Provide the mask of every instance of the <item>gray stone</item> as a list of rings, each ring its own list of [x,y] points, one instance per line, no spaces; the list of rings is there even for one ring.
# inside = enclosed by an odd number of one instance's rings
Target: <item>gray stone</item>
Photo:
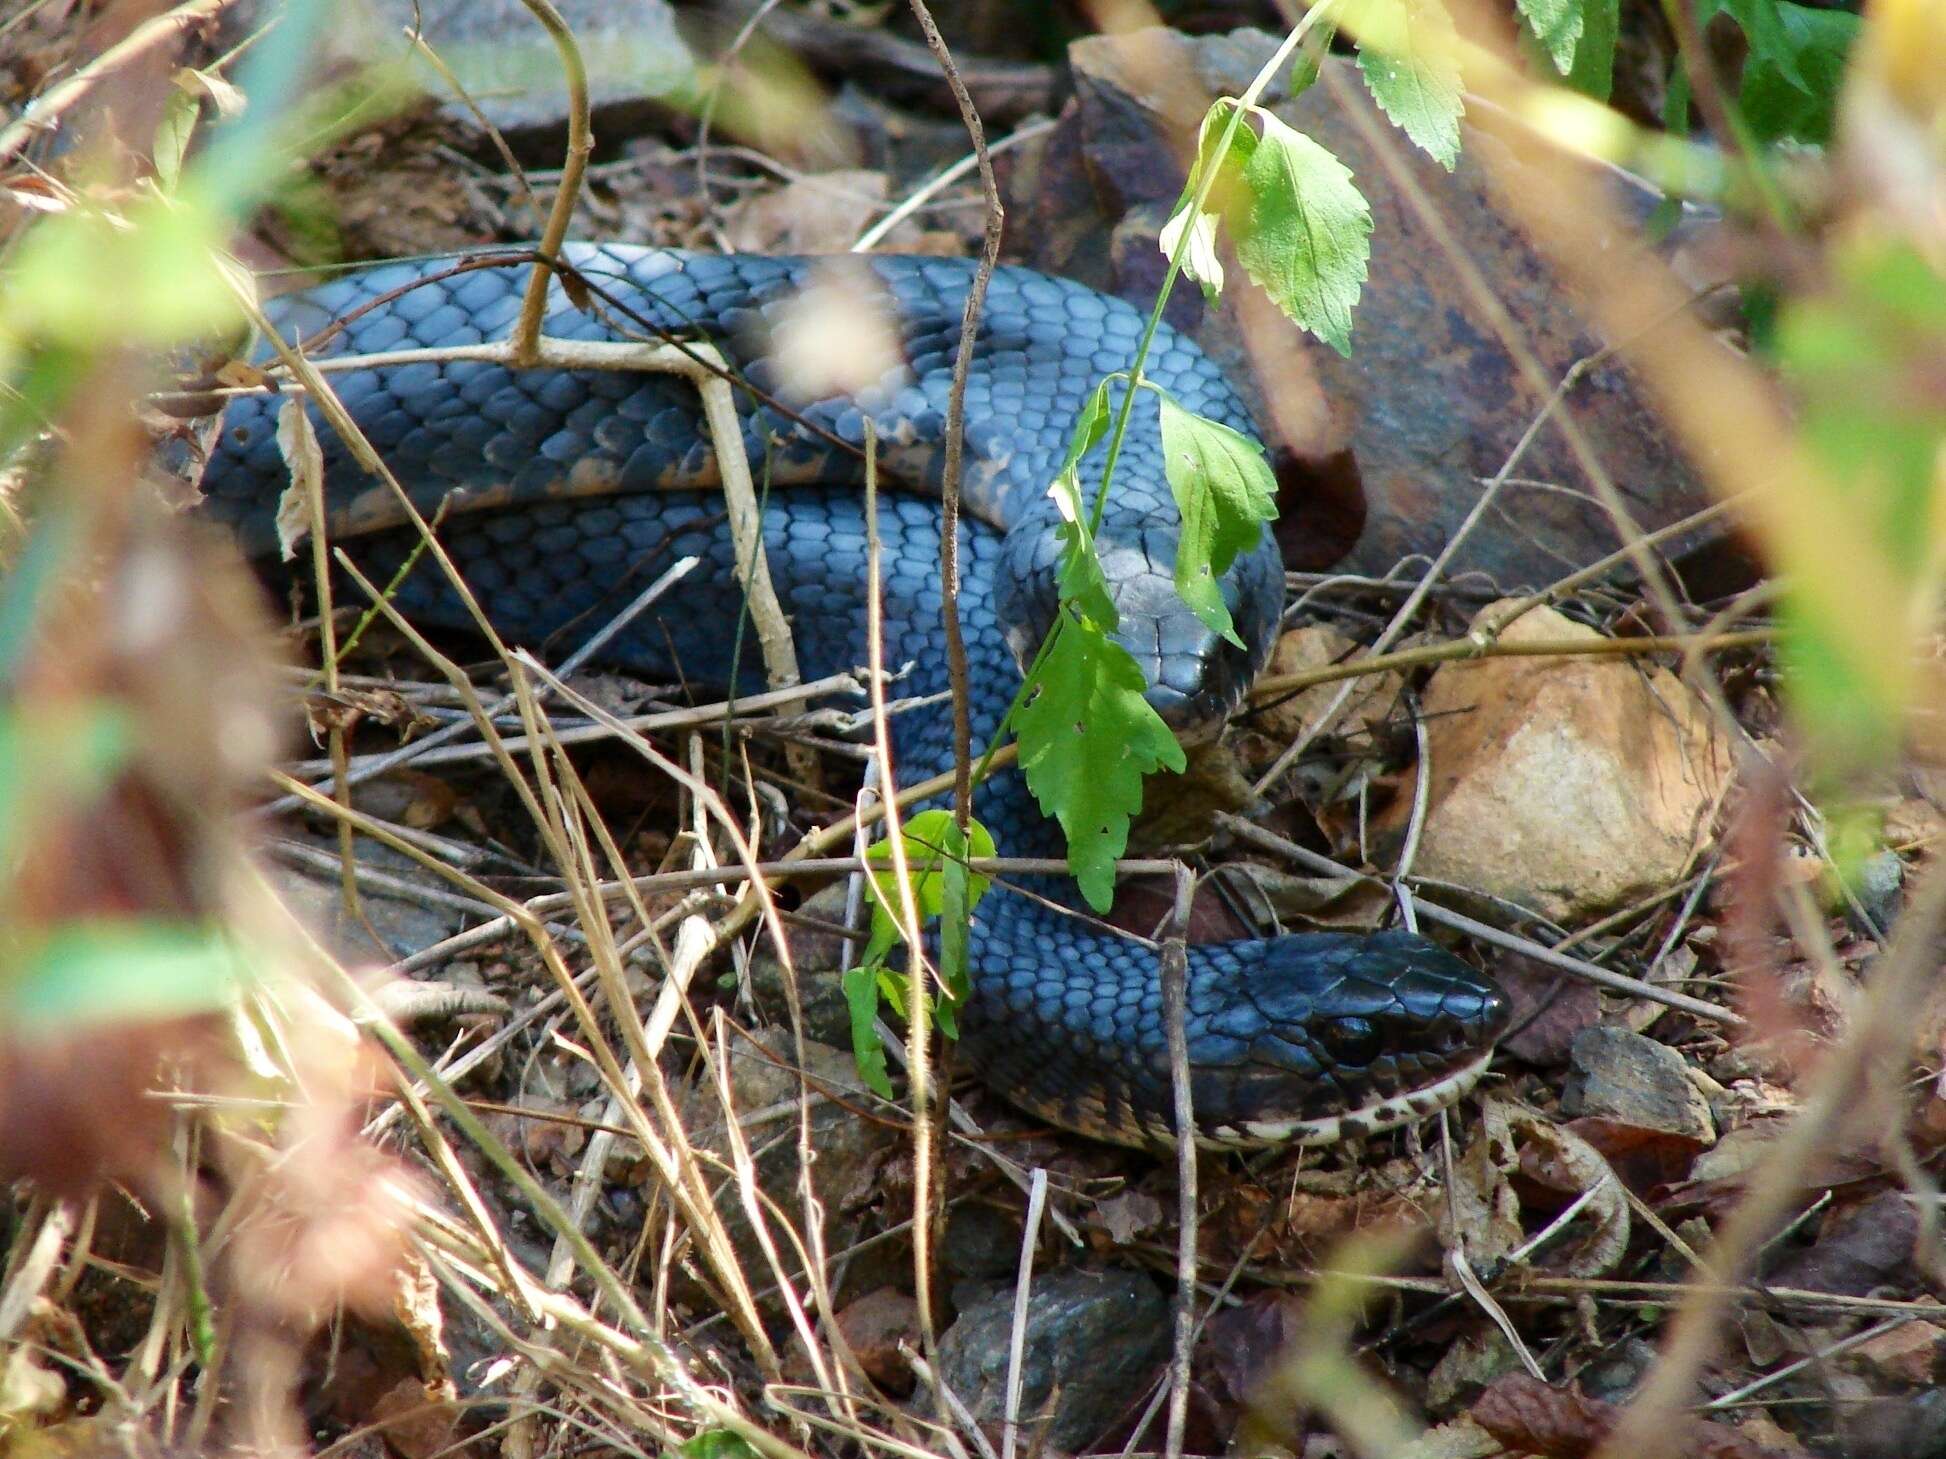
[[[989,1206],[969,1203],[955,1206],[950,1212],[940,1247],[940,1259],[945,1268],[956,1278],[975,1280],[1009,1277],[1018,1270],[1022,1235],[1019,1220]]]
[[[1850,889],[1860,911],[1870,920],[1870,927],[1859,925],[1856,917],[1851,918],[1860,932],[1888,933],[1894,924],[1901,904],[1905,872],[1904,862],[1896,853],[1888,850],[1868,858],[1855,871]]]
[[[418,0],[427,40],[496,129],[513,133],[564,128],[569,110],[563,70],[557,48],[521,0]],[[697,63],[676,28],[673,12],[663,0],[555,0],[576,40],[587,72],[591,107],[612,133],[619,111],[659,101],[673,102],[694,90]],[[363,4],[343,7],[334,25],[336,50],[369,58],[412,59],[402,31],[413,23],[413,0],[364,0]],[[424,76],[429,90],[458,111],[462,105],[422,62],[413,62],[414,73]]]
[[[850,1052],[807,1040],[803,1053],[814,1102],[809,1123],[815,1193],[823,1208],[826,1251],[843,1253],[871,1231],[881,1190],[881,1167],[901,1142],[900,1129],[887,1121],[859,1118],[852,1109],[814,1094],[826,1089],[851,1105],[869,1102]],[[803,1289],[797,1246],[778,1229],[780,1214],[802,1230],[804,1202],[801,1188],[797,1106],[807,1087],[795,1071],[796,1050],[788,1030],[768,1029],[755,1042],[738,1036],[729,1046],[729,1084],[744,1141],[753,1156],[758,1186],[776,1204],[764,1213],[791,1280]],[[711,1176],[716,1205],[739,1264],[754,1289],[769,1288],[775,1279],[733,1177]],[[838,1304],[910,1274],[909,1247],[884,1241],[840,1263],[832,1284]],[[693,1144],[729,1166],[733,1152],[715,1080],[706,1079],[684,1097],[683,1121]],[[678,1299],[693,1304],[706,1299],[705,1293],[679,1278]],[[782,1314],[782,1302],[774,1293],[758,1302],[771,1315]]]
[[[1020,1407],[1023,1424],[1040,1413],[1058,1387],[1044,1434],[1023,1433],[1023,1447],[1077,1452],[1131,1412],[1166,1357],[1170,1340],[1169,1302],[1153,1279],[1132,1272],[1067,1270],[1036,1277],[1028,1306]],[[1005,1287],[965,1309],[940,1341],[941,1377],[978,1420],[995,1423],[1003,1418],[1013,1313],[1013,1291]]]
[[[1625,1127],[1691,1140],[1704,1148],[1715,1143],[1716,1136],[1707,1101],[1689,1077],[1681,1054],[1650,1038],[1620,1028],[1598,1025],[1578,1033],[1570,1049],[1570,1069],[1561,1098],[1562,1113],[1574,1118],[1596,1118]]]
[[[370,932],[345,910],[338,879],[315,869],[267,860],[266,877],[280,898],[341,961],[356,964],[387,962],[408,956],[461,930],[466,913],[433,899],[451,892],[451,887],[405,855],[361,837],[355,846],[358,863],[427,892],[425,899],[384,894],[362,886],[360,900],[364,917],[384,941],[384,947],[375,946]],[[335,856],[338,849],[335,838],[305,835],[287,839]]]
[[[834,933],[790,924],[787,933],[805,1037],[842,1048],[851,1045],[850,1016],[840,978],[843,967],[843,939]],[[749,962],[749,991],[754,1008],[767,1022],[788,1025],[789,1005],[783,969],[770,938],[764,937]],[[818,892],[799,908],[801,914],[835,926],[843,924],[847,889],[842,881]],[[862,952],[862,939],[855,947]]]

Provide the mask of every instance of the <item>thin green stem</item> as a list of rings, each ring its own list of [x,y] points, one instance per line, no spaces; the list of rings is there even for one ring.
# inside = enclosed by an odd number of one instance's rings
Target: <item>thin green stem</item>
[[[1099,485],[1090,512],[1089,537],[1098,533],[1113,474],[1130,421],[1134,401],[1145,383],[1142,372],[1185,257],[1190,229],[1183,229],[1128,371],[1107,376],[1125,378],[1128,383],[1112,428]],[[1244,118],[1269,83],[1335,1],[1320,0],[1293,29],[1234,104],[1214,157],[1225,157]],[[1064,602],[972,775],[972,785],[983,783],[991,763],[1011,729],[1017,715],[1039,683],[1041,671],[1069,616]],[[1193,215],[1203,211],[1220,167],[1211,166],[1200,175],[1191,205]]]
[[[1187,226],[1181,231],[1128,373],[1128,385],[1118,409],[1091,515],[1090,534],[1098,533],[1111,482],[1131,418],[1135,398],[1144,382],[1143,370],[1168,301],[1183,266],[1193,230]],[[1202,214],[1239,128],[1272,77],[1279,72],[1312,29],[1332,7],[1334,0],[1321,0],[1305,14],[1231,107],[1231,113],[1211,157],[1198,156],[1194,165],[1200,172],[1190,209],[1191,219]]]

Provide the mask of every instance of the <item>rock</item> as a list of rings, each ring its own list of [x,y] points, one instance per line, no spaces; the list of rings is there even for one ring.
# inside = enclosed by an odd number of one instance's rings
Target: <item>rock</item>
[[[1610,1349],[1597,1361],[1592,1363],[1577,1375],[1577,1383],[1589,1397],[1614,1402],[1625,1401],[1655,1364],[1659,1355],[1652,1344],[1632,1336]]]
[[[316,855],[337,856],[338,841],[322,836],[294,835],[287,838],[293,859],[308,851],[315,854],[297,862],[266,860],[264,874],[278,896],[340,960],[358,966],[404,958],[458,932],[468,914],[434,899],[451,894],[450,886],[398,851],[365,838],[357,840],[355,854],[358,862],[401,883],[398,894],[387,894],[367,886],[360,887],[360,904],[365,917],[383,940],[384,947],[375,946],[370,932],[345,910],[337,872],[327,872],[312,863]],[[425,899],[410,896],[410,889],[424,889]],[[272,858],[278,855],[274,842],[269,848]]]
[[[1697,1149],[1714,1144],[1716,1136],[1707,1101],[1690,1079],[1682,1055],[1665,1045],[1623,1029],[1597,1025],[1577,1034],[1570,1049],[1570,1070],[1560,1099],[1563,1115],[1692,1142]]]
[[[1896,853],[1888,850],[1867,858],[1852,874],[1849,890],[1859,909],[1870,922],[1869,926],[1862,924],[1854,913],[1851,918],[1855,930],[1862,935],[1886,934],[1894,926],[1902,900],[1905,870],[1903,861]]]
[[[843,938],[834,932],[792,924],[786,927],[805,1037],[844,1049],[850,1046],[850,1015],[841,984]],[[789,1008],[783,971],[770,938],[761,938],[749,964],[749,990],[753,1005],[768,1022],[788,1027]],[[842,880],[817,892],[799,908],[801,914],[838,927],[844,923],[846,888]],[[856,947],[863,950],[862,936]]]
[[[1765,1280],[1772,1285],[1851,1296],[1865,1296],[1881,1285],[1898,1287],[1918,1275],[1911,1261],[1918,1230],[1917,1212],[1902,1191],[1889,1190],[1828,1216],[1813,1245],[1790,1252],[1765,1273]]]
[[[1837,1410],[1842,1436],[1841,1452],[1855,1459],[1946,1459],[1946,1389],[1934,1389],[1911,1398],[1883,1399],[1861,1405],[1849,1412],[1842,1408]]]
[[[1714,1147],[1699,1156],[1690,1168],[1690,1180],[1698,1182],[1740,1179],[1754,1169],[1768,1156],[1777,1134],[1775,1121],[1760,1125],[1752,1124],[1727,1131]]]
[[[1438,553],[1541,407],[1456,270],[1427,260],[1439,254],[1355,115],[1395,139],[1345,57],[1328,58],[1324,80],[1291,102],[1276,81],[1263,98],[1277,115],[1336,154],[1370,202],[1374,223],[1368,281],[1355,314],[1350,359],[1297,332],[1238,271],[1219,310],[1206,310],[1193,289],[1177,289],[1169,304],[1244,391],[1267,433],[1286,498],[1278,530],[1289,564],[1382,573],[1408,553]],[[1149,234],[1177,198],[1202,115],[1215,95],[1237,95],[1271,53],[1277,39],[1254,30],[1197,38],[1154,29],[1082,38],[1068,50],[1075,97],[1050,138],[1010,167],[1009,237],[1027,261],[1150,305],[1162,267]],[[1488,278],[1551,383],[1603,344],[1574,308],[1551,267],[1499,210],[1479,155],[1499,142],[1468,124],[1458,167],[1450,174],[1408,145],[1400,145],[1401,164]],[[1552,581],[1565,563],[1585,562],[1613,545],[1613,529],[1560,432],[1541,431],[1515,474],[1546,487],[1508,485],[1453,562],[1453,571],[1485,570],[1504,587]],[[1709,496],[1617,356],[1595,366],[1565,403],[1644,530],[1665,525],[1705,505]],[[1640,239],[1615,239],[1616,266],[1625,268]],[[1637,218],[1647,203],[1619,191],[1618,201]],[[1696,229],[1684,224],[1674,242],[1681,249]]]
[[[964,1203],[953,1206],[947,1218],[946,1229],[939,1246],[939,1258],[944,1268],[957,1279],[986,1280],[1009,1277],[1017,1271],[1023,1235],[1019,1218],[984,1204]]]
[[[522,134],[564,132],[569,108],[561,61],[554,44],[521,0],[417,0],[426,38],[491,124],[519,143]],[[555,0],[577,41],[587,74],[596,132],[610,140],[639,124],[642,108],[655,102],[672,108],[696,94],[697,63],[677,29],[671,7],[662,0],[636,0],[621,6],[602,0]],[[334,29],[334,50],[366,59],[413,59],[401,32],[414,23],[414,0],[369,0],[364,6],[347,6]],[[440,100],[459,115],[471,114],[419,61],[414,68]]]
[[[1358,652],[1358,644],[1328,625],[1306,625],[1286,632],[1278,639],[1264,673],[1270,677],[1294,674],[1345,662]],[[1257,709],[1257,727],[1274,738],[1293,741],[1308,733],[1345,686],[1343,682],[1326,682]],[[1332,734],[1349,738],[1383,723],[1390,714],[1404,685],[1401,675],[1390,671],[1352,681],[1352,693],[1334,722]]]
[[[1879,1334],[1843,1355],[1843,1361],[1846,1365],[1891,1383],[1910,1388],[1930,1387],[1934,1384],[1946,1340],[1946,1329],[1929,1322],[1914,1320]]]
[[[1442,664],[1429,683],[1423,700],[1433,780],[1428,814],[1413,871],[1524,905],[1561,924],[1637,900],[1681,875],[1732,770],[1731,750],[1700,700],[1668,670],[1601,658],[1507,657]],[[1501,637],[1514,643],[1597,636],[1547,608],[1517,619]],[[1417,768],[1373,828],[1397,846],[1410,819]],[[1505,607],[1498,602],[1481,611],[1477,624]]]
[[[794,1068],[793,1040],[787,1030],[770,1028],[753,1040],[739,1036],[730,1043],[729,1083],[742,1133],[755,1161],[757,1183],[775,1205],[764,1210],[790,1281],[803,1284],[796,1245],[775,1228],[780,1212],[801,1226],[803,1209],[795,1106],[804,1089]],[[864,1119],[830,1100],[818,1100],[810,1116],[815,1192],[823,1206],[826,1250],[847,1251],[865,1234],[874,1214],[882,1165],[901,1142],[900,1130],[884,1121]],[[775,1280],[732,1177],[711,1177],[717,1205],[739,1263],[753,1288],[766,1289]],[[909,1253],[900,1243],[886,1242],[870,1247],[843,1264],[833,1296],[840,1305],[854,1295],[887,1285],[909,1270]],[[727,1163],[731,1154],[723,1106],[712,1079],[686,1093],[682,1120],[695,1146]],[[868,1101],[850,1052],[807,1040],[804,1051],[811,1086],[830,1090],[849,1101]],[[679,1299],[692,1303],[707,1299],[693,1287],[682,1286]],[[767,1312],[783,1312],[775,1294],[758,1300]],[[767,1123],[751,1119],[762,1112],[774,1112]]]
[[[1023,1359],[1020,1412],[1023,1423],[1023,1447],[1031,1452],[1040,1445],[1077,1453],[1135,1407],[1166,1357],[1170,1341],[1169,1303],[1158,1286],[1145,1275],[1115,1271],[1093,1272],[1070,1269],[1036,1276],[1029,1302]],[[940,1340],[940,1376],[979,1421],[996,1422],[1003,1418],[1013,1309],[1012,1289],[1001,1289],[967,1307]],[[1029,1427],[1058,1388],[1043,1434]]]
[[[916,1377],[901,1344],[915,1351],[920,1347],[916,1300],[894,1287],[881,1287],[851,1302],[837,1312],[836,1323],[867,1376],[883,1390],[901,1398],[912,1394]],[[791,1345],[791,1371],[801,1381],[813,1381],[814,1371],[804,1353],[801,1338],[794,1333]]]

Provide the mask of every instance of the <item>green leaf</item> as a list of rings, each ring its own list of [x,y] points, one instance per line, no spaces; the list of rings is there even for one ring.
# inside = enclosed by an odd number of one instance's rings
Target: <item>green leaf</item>
[[[1235,104],[1222,99],[1209,107],[1199,128],[1196,160],[1157,240],[1162,257],[1173,262],[1187,232],[1187,244],[1182,253],[1182,271],[1199,284],[1206,303],[1215,305],[1224,286],[1224,270],[1217,248],[1217,221],[1237,183],[1240,170],[1255,145],[1255,136],[1240,124],[1222,157],[1217,156]],[[1218,177],[1206,195],[1203,210],[1193,208],[1203,180],[1214,168]]]
[[[1251,138],[1240,174],[1242,186],[1226,216],[1239,259],[1248,273],[1289,317],[1343,354],[1349,354],[1351,315],[1365,280],[1372,224],[1368,205],[1353,183],[1351,173],[1326,149],[1260,108],[1253,108],[1250,119],[1263,129],[1260,137],[1245,126],[1237,138]]]
[[[1545,52],[1559,74],[1566,76],[1571,71],[1584,25],[1584,0],[1517,0],[1518,8],[1532,36]]]
[[[1570,87],[1598,100],[1606,101],[1611,96],[1620,20],[1620,0],[1582,0],[1582,24],[1571,67],[1563,74]]]
[[[1049,489],[1063,520],[1059,530],[1063,546],[1058,580],[1060,596],[1080,603],[1083,612],[1110,630],[1118,620],[1090,528],[1091,515],[1082,496],[1078,468],[1080,461],[1103,440],[1111,424],[1108,383],[1119,374],[1100,381],[1078,414],[1067,454]]]
[[[975,906],[990,885],[989,878],[973,873],[967,865],[967,839],[949,816],[941,833],[941,854],[949,858],[942,870],[941,887],[939,974],[946,994],[938,1009],[942,1031],[950,1038],[957,1038],[958,1033],[953,1008],[970,994],[969,955],[970,917]],[[984,829],[974,822],[971,827],[984,836]]]
[[[200,97],[177,86],[166,98],[151,150],[157,179],[165,192],[173,192],[178,185],[183,162],[200,116]]]
[[[63,342],[84,350],[108,339],[163,347],[232,326],[239,311],[225,280],[222,250],[231,226],[228,220],[192,196],[186,180],[181,204],[159,196],[139,198],[120,215],[82,207],[48,219],[24,234],[16,251],[0,320],[0,336]]]
[[[9,972],[0,985],[0,1027],[25,1035],[71,1031],[91,1024],[167,1019],[214,1011],[231,1005],[251,976],[242,957],[225,932],[198,924],[136,919],[100,919],[62,924],[42,934],[15,931],[0,941],[0,966]]]
[[[950,811],[935,808],[919,812],[905,819],[901,829],[906,855],[911,861],[932,861],[953,853],[946,848],[958,844],[958,830]],[[899,923],[899,893],[889,869],[892,865],[892,842],[883,840],[868,848],[866,860],[888,870],[881,884],[881,871],[870,870],[865,883],[873,900],[874,936],[882,922],[896,934]],[[945,869],[936,867],[913,871],[911,880],[915,905],[921,921],[940,915],[945,905],[946,886]],[[995,842],[984,826],[974,819],[969,826],[973,857],[983,858],[995,855]],[[967,880],[969,912],[990,887],[990,878],[975,873]]]
[[[739,1435],[728,1429],[705,1430],[680,1445],[677,1452],[685,1459],[761,1459],[757,1451]]]
[[[1946,400],[1916,388],[1946,355],[1946,276],[1911,246],[1861,238],[1833,248],[1827,289],[1791,300],[1779,317],[1774,339],[1785,379],[1799,403],[1802,439],[1818,471],[1801,489],[1818,495],[1798,504],[1798,511],[1864,529],[1857,561],[1835,564],[1810,551],[1778,565],[1790,588],[1787,600],[1789,688],[1796,716],[1830,768],[1883,763],[1899,746],[1920,647],[1913,640],[1932,620],[1946,521]],[[1861,582],[1878,601],[1865,622],[1856,607]]]
[[[1458,37],[1441,0],[1355,0],[1355,6],[1343,14],[1343,23],[1358,38],[1358,66],[1373,97],[1389,118],[1418,146],[1450,172],[1456,164],[1460,148],[1460,122],[1464,109],[1458,54]]]
[[[16,843],[33,829],[38,815],[46,808],[85,805],[104,790],[126,762],[137,741],[133,720],[124,710],[104,700],[66,710],[52,709],[31,717],[0,712],[0,867],[7,866],[22,848]]]
[[[1696,24],[1699,30],[1718,14],[1728,13],[1742,31],[1748,44],[1750,61],[1777,66],[1790,84],[1801,89],[1808,89],[1808,83],[1798,68],[1781,12],[1788,7],[1780,0],[1696,0]]]
[[[1752,132],[1760,141],[1793,140],[1821,145],[1829,141],[1848,57],[1861,23],[1857,15],[1780,2],[1776,17],[1783,47],[1777,54],[1759,51],[1754,42],[1743,70],[1739,106]]]
[[[879,1004],[879,969],[870,965],[852,968],[842,974],[841,982],[849,1010],[854,1058],[861,1077],[869,1088],[888,1100],[894,1098],[885,1053],[876,1023]]]
[[[1308,34],[1300,44],[1297,54],[1293,59],[1287,87],[1289,97],[1294,100],[1315,84],[1321,72],[1324,57],[1329,54],[1338,31],[1338,25],[1334,18],[1327,16],[1316,21]]]
[[[1220,579],[1240,554],[1255,547],[1261,538],[1262,524],[1277,517],[1276,484],[1259,443],[1226,426],[1183,409],[1165,392],[1158,390],[1165,471],[1182,519],[1174,572],[1176,590],[1204,624],[1243,649],[1222,595]]]
[[[1089,904],[1104,912],[1113,902],[1114,863],[1125,850],[1130,819],[1140,808],[1143,777],[1164,766],[1180,772],[1187,764],[1179,743],[1144,697],[1145,682],[1140,667],[1124,648],[1086,621],[1064,613],[1043,665],[1042,682],[1016,720],[1021,768],[1043,812],[1058,819],[1067,837],[1069,866]]]
[[[1661,119],[1666,130],[1675,136],[1684,137],[1689,136],[1692,95],[1688,72],[1679,57],[1671,62],[1667,79]]]

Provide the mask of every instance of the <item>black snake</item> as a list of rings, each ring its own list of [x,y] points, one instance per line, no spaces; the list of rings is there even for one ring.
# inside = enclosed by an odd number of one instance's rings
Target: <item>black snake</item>
[[[331,377],[355,420],[425,511],[455,490],[440,536],[501,632],[530,641],[603,620],[646,566],[694,552],[706,565],[608,647],[609,661],[645,674],[749,692],[765,686],[749,646],[733,665],[742,593],[695,387],[665,374],[509,370],[493,363],[406,361]],[[575,340],[669,335],[714,341],[750,384],[738,407],[749,459],[771,487],[763,524],[771,575],[791,620],[802,672],[817,677],[864,663],[866,545],[859,446],[870,415],[896,492],[880,497],[887,663],[914,665],[901,693],[924,695],[945,688],[937,501],[948,384],[972,267],[962,260],[883,256],[850,261],[854,322],[886,321],[899,356],[862,389],[802,399],[777,345],[818,261],[582,245],[565,255],[610,305],[578,308],[557,282],[545,332]],[[1185,1023],[1198,1139],[1220,1145],[1329,1140],[1399,1125],[1451,1101],[1476,1080],[1507,1017],[1503,995],[1464,962],[1416,935],[1291,935],[1191,947]],[[1004,268],[991,279],[967,394],[963,597],[975,745],[992,735],[1055,608],[1059,518],[1048,492],[1079,407],[1104,374],[1130,366],[1144,321],[1130,306],[1065,280]],[[979,906],[971,938],[972,997],[960,1016],[964,1054],[1002,1096],[1058,1123],[1128,1144],[1169,1140],[1173,1105],[1155,952],[999,886]],[[1282,608],[1282,562],[1267,532],[1221,584],[1246,651],[1215,636],[1178,599],[1171,578],[1180,519],[1164,477],[1155,411],[1137,408],[1098,539],[1126,645],[1147,672],[1150,702],[1184,729],[1217,721],[1235,707],[1275,636]],[[328,354],[394,352],[497,340],[511,328],[528,269],[512,265],[459,272],[403,263],[358,271],[272,307],[279,331],[299,340],[386,295],[327,342]],[[205,481],[208,504],[260,556],[274,548],[273,507],[289,476],[274,441],[274,399],[235,402]],[[394,505],[322,424],[333,532],[384,582],[411,546]],[[1251,434],[1254,425],[1220,372],[1191,342],[1163,326],[1144,372],[1187,409]],[[1061,855],[1058,836],[1014,772],[983,786],[975,809],[1007,855]],[[942,706],[899,717],[897,778],[909,784],[950,764],[949,717]],[[435,571],[421,563],[396,599],[415,622],[464,628],[469,621]],[[1072,896],[1049,879],[1032,889],[1061,901]]]

